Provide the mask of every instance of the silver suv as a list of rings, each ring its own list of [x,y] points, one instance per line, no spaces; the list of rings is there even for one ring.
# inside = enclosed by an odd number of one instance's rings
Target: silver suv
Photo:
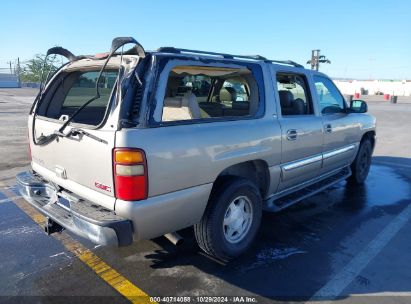
[[[294,62],[269,60],[261,56],[240,56],[167,47],[148,52],[133,38],[114,38],[110,52],[93,56],[76,56],[61,47],[50,48],[47,55],[64,55],[69,61],[47,79],[34,103],[29,116],[29,135],[32,171],[17,175],[20,192],[27,201],[47,217],[46,232],[50,234],[65,229],[99,244],[121,246],[129,245],[134,241],[165,235],[178,236],[173,232],[194,225],[194,233],[200,247],[209,254],[223,260],[234,258],[246,250],[256,236],[261,220],[262,210],[277,212],[344,179],[350,184],[362,184],[367,176],[375,143],[375,118],[367,114],[367,104],[357,99],[348,105],[332,81],[325,74],[305,69]],[[123,52],[123,45],[134,44],[129,50]]]

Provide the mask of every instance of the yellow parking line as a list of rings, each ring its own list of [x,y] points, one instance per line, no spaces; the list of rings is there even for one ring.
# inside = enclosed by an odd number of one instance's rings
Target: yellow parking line
[[[108,284],[132,303],[156,303],[150,301],[150,297],[142,290],[136,286],[114,269],[112,268],[94,253],[79,242],[75,240],[65,233],[54,233],[52,236],[61,242],[65,248],[76,256],[86,265],[90,268],[102,279]],[[17,199],[12,199],[15,194],[8,191],[9,190],[4,190],[4,194],[16,205],[23,211],[35,222],[43,227],[45,223],[45,217],[21,198]]]

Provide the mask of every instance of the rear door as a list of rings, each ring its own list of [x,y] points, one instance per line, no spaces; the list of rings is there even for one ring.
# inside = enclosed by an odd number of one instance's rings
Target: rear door
[[[68,137],[58,137],[50,143],[43,145],[34,145],[33,140],[33,135],[30,131],[30,137],[33,169],[47,179],[74,193],[113,210],[115,201],[112,166],[112,151],[114,147],[115,135],[117,125],[112,123],[113,115],[109,117],[111,101],[115,98],[115,86],[117,74],[117,70],[107,70],[99,82],[100,92],[100,98],[94,101],[82,111],[63,132],[67,133],[74,127],[85,131],[90,135],[80,134]],[[64,120],[71,116],[76,110],[94,95],[98,69],[85,71],[64,72],[54,80],[45,93],[43,102],[38,107],[38,115],[35,121],[34,136],[37,138],[51,134],[60,128]],[[29,129],[32,129],[33,115],[29,119]]]
[[[322,117],[324,133],[323,158],[323,165],[320,173],[325,173],[348,165],[352,162],[357,152],[359,141],[359,134],[361,134],[361,127],[359,121],[355,119],[355,115],[350,115],[346,110],[347,106],[343,97],[333,82],[327,77],[320,75],[313,75],[314,85],[315,85],[316,97]]]
[[[321,154],[322,150],[323,137],[322,130],[322,120],[316,113],[313,104],[307,78],[303,72],[294,72],[294,70],[288,71],[274,71],[275,83],[277,89],[278,111],[279,115],[278,119],[281,126],[282,155],[281,168],[281,180],[278,191],[282,191],[299,185],[304,182],[317,177],[321,166],[322,158]]]

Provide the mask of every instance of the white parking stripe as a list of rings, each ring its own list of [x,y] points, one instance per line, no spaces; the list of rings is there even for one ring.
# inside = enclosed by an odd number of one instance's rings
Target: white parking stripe
[[[316,301],[321,301],[322,304],[326,304],[322,300],[331,300],[337,298],[341,293],[365,268],[381,251],[408,221],[411,217],[411,205],[408,205],[405,209],[392,220],[377,236],[338,273],[326,284],[313,295],[309,301],[309,302]]]
[[[22,197],[20,196],[14,196],[14,197],[3,199],[0,200],[0,203],[12,202],[14,199],[18,199]]]

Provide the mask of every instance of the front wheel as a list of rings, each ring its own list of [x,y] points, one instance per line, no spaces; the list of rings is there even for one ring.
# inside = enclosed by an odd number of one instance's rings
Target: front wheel
[[[262,209],[262,205],[260,193],[258,189],[251,181],[240,178],[236,178],[227,181],[220,186],[212,195],[205,212],[200,222],[194,226],[195,237],[201,249],[207,253],[221,260],[227,261],[238,256],[246,250],[251,244],[255,237],[261,222]]]
[[[368,139],[364,139],[361,143],[356,157],[354,161],[351,165],[352,175],[348,179],[348,183],[358,185],[363,184],[368,175],[371,163],[372,153],[372,142]]]

